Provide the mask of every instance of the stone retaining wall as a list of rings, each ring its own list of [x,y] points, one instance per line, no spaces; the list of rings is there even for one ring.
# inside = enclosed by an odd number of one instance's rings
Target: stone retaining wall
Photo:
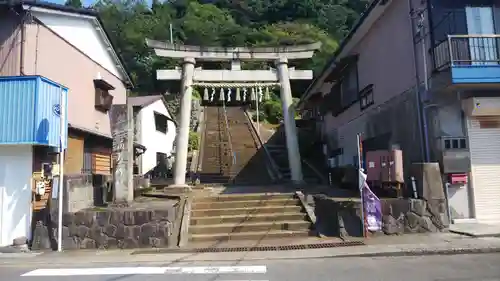
[[[399,235],[407,233],[415,233],[436,232],[445,231],[448,226],[447,224],[445,203],[441,202],[430,204],[423,200],[417,199],[381,199],[383,219],[383,227],[381,233],[368,233],[371,235],[378,235],[382,234],[391,235]],[[326,236],[351,237],[362,237],[363,235],[361,220],[361,204],[359,201],[335,200],[323,195],[315,195],[314,200],[315,214],[317,218],[316,227],[319,233]]]
[[[123,208],[113,208],[98,210],[84,210],[74,213],[64,213],[63,218],[63,249],[107,249],[155,248],[177,246],[178,238],[175,234],[177,212],[180,207],[176,206],[170,209],[138,210]],[[48,219],[52,224],[44,224],[40,222],[35,228],[31,250],[52,249],[57,245],[57,213],[52,213]]]

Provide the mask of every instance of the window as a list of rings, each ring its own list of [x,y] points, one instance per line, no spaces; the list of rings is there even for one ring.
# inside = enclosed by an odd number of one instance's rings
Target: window
[[[484,35],[495,34],[493,7],[466,7],[466,13],[468,34],[473,35]],[[498,64],[498,52],[495,38],[482,38],[474,37],[469,39],[469,45],[472,64]]]
[[[109,92],[110,90],[114,90],[115,88],[111,85],[105,81],[101,79],[96,79],[95,81],[94,79],[95,95],[95,109],[105,113],[111,109],[111,106],[113,101],[113,97]]]
[[[363,110],[374,104],[373,84],[371,84],[363,88],[359,93],[360,105],[360,109]]]
[[[158,131],[165,134],[168,132],[168,118],[164,115],[160,113],[154,112],[154,116],[156,131]]]
[[[340,82],[340,87],[341,103],[343,108],[347,108],[358,100],[358,76],[356,64],[347,68],[343,77]]]
[[[158,165],[165,165],[167,162],[167,154],[159,152],[157,152],[156,155],[156,161]]]

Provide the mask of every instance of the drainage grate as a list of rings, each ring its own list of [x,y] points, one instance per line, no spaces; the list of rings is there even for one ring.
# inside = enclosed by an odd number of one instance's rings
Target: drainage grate
[[[234,247],[206,248],[187,248],[169,249],[165,248],[161,249],[159,248],[155,249],[139,250],[132,253],[132,255],[145,254],[168,253],[205,253],[228,252],[245,252],[268,251],[280,251],[303,250],[312,249],[331,248],[353,246],[359,246],[365,244],[361,241],[341,241],[343,242],[328,243],[306,244],[293,245],[271,246],[256,246]]]

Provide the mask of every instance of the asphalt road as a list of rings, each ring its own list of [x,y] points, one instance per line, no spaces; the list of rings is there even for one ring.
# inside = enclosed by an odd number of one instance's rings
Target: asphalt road
[[[31,266],[21,261],[15,265],[6,265],[0,266],[0,280],[53,281],[51,280],[72,281],[158,281],[162,280],[177,281],[185,280],[194,281],[229,281],[262,280],[275,281],[279,280],[302,281],[334,281],[338,280],[353,281],[367,280],[396,281],[500,281],[500,254],[476,254],[474,255],[430,256],[378,258],[338,258],[308,259],[229,262],[207,262],[163,264],[153,263],[102,264],[96,265],[89,263],[83,264],[76,261],[72,265],[56,266],[48,261],[46,266]],[[66,274],[70,276],[60,276]]]

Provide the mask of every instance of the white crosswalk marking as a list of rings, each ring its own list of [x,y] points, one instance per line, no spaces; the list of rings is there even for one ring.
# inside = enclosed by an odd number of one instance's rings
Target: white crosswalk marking
[[[193,267],[118,267],[96,268],[68,268],[38,269],[22,274],[23,277],[60,276],[80,276],[103,275],[138,275],[142,274],[147,275],[176,274],[264,274],[268,271],[266,266],[195,266]]]

